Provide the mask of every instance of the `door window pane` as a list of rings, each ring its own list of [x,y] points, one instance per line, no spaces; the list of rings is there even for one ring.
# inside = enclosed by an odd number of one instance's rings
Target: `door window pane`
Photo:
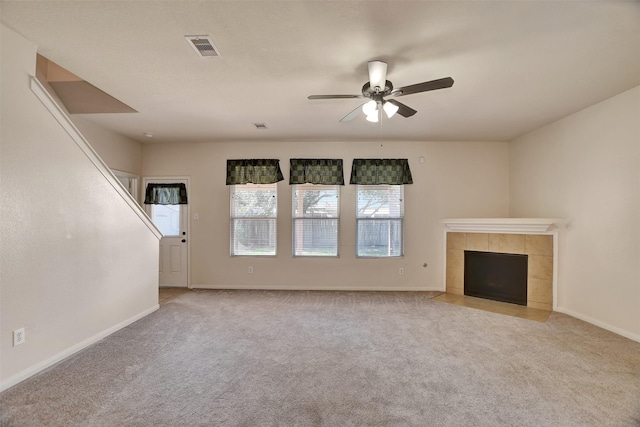
[[[158,229],[162,232],[163,236],[180,236],[180,205],[152,205],[152,220]]]

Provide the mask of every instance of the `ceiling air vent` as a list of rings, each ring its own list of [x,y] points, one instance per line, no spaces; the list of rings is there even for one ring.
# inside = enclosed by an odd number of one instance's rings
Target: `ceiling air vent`
[[[200,56],[208,58],[213,57],[221,57],[220,53],[215,46],[210,36],[204,35],[195,35],[191,36],[185,36],[185,37],[189,43]]]

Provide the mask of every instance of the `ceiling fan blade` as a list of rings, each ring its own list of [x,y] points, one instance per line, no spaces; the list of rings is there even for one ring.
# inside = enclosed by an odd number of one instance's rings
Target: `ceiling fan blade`
[[[417,113],[417,111],[398,101],[392,99],[392,100],[385,101],[388,102],[392,104],[397,106],[398,108],[397,114],[398,114],[406,118],[412,116]]]
[[[392,95],[398,96],[402,96],[416,93],[423,92],[451,87],[455,81],[450,77],[445,78],[439,79],[398,88],[393,90]]]
[[[372,89],[379,87],[383,92],[385,87],[386,82],[387,68],[387,63],[382,61],[368,61],[368,66],[370,85]]]
[[[307,98],[311,100],[320,99],[346,99],[359,98],[363,98],[363,96],[361,95],[311,95]]]
[[[362,104],[353,110],[340,120],[340,122],[346,122],[350,121],[356,117],[361,113],[362,113],[362,106],[365,104]]]

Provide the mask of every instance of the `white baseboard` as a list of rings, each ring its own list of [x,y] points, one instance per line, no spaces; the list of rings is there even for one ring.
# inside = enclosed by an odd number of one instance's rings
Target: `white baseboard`
[[[27,379],[41,371],[57,363],[104,338],[146,316],[159,309],[159,304],[156,305],[105,330],[41,362],[22,371],[0,383],[0,392],[1,392]]]
[[[599,320],[590,317],[566,308],[562,307],[558,307],[553,310],[574,317],[578,319],[592,324],[599,327],[627,338],[640,343],[640,335],[636,334],[608,324]]]
[[[367,291],[371,292],[380,291],[392,291],[407,292],[414,291],[418,292],[429,291],[438,291],[442,292],[442,289],[435,287],[413,287],[391,286],[375,287],[357,286],[345,285],[347,286],[333,285],[314,285],[310,286],[292,285],[219,285],[197,284],[192,284],[192,289],[204,289],[227,290],[289,290],[312,291]]]

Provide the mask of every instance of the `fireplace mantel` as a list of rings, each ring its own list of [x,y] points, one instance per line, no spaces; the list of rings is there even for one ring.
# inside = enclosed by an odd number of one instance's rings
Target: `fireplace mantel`
[[[566,224],[566,220],[558,218],[452,218],[442,220],[447,229],[454,232],[469,232],[492,233],[546,233],[554,229],[562,226]]]

